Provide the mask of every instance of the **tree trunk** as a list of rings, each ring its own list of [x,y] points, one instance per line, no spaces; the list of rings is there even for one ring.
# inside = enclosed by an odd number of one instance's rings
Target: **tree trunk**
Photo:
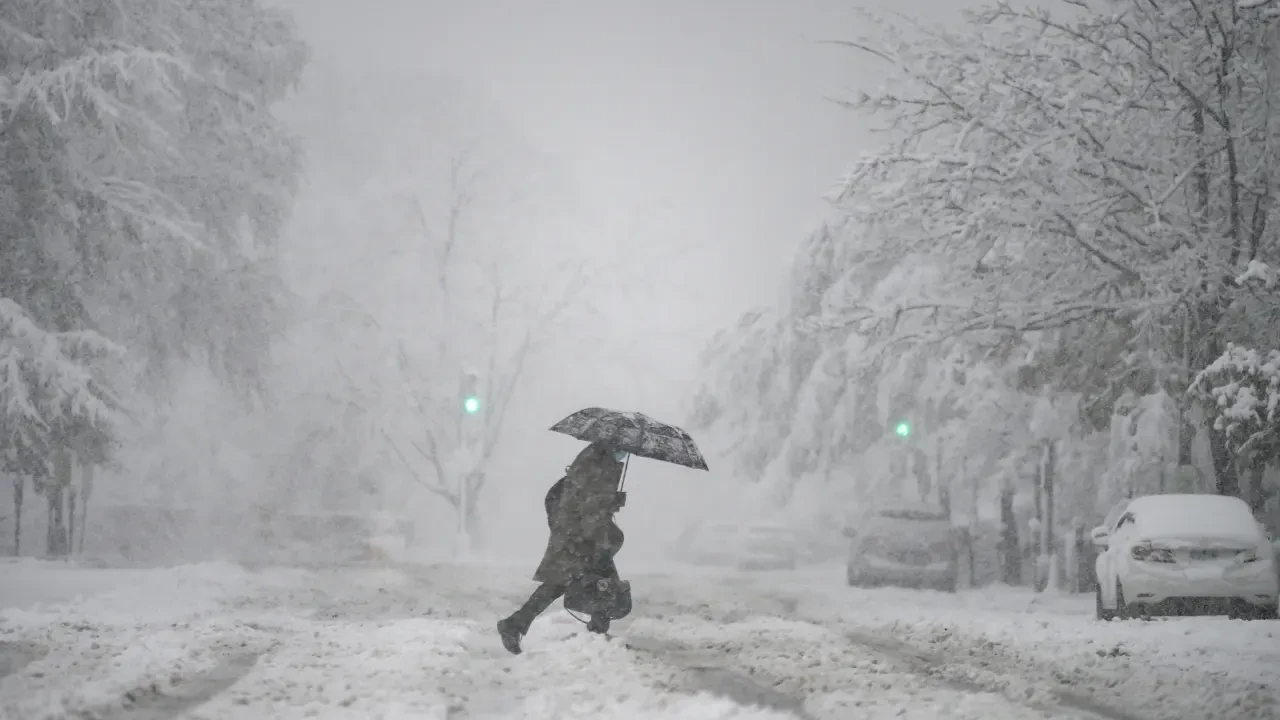
[[[94,477],[94,466],[86,463],[81,470],[80,515],[77,552],[83,553],[87,519],[87,510],[89,499],[92,493]]]
[[[53,452],[52,475],[45,484],[45,490],[49,513],[49,523],[47,531],[47,554],[53,557],[64,557],[68,552],[66,521],[64,500],[66,492],[70,490],[71,472],[71,454],[64,449]]]
[[[974,555],[975,555],[973,535],[970,528],[966,526],[955,529],[955,533],[966,563],[968,568],[968,586],[972,588],[976,585]]]
[[[925,452],[917,448],[912,452],[912,462],[917,482],[917,491],[921,501],[926,503],[932,491],[932,480],[928,466],[928,459]]]
[[[1007,585],[1013,586],[1021,583],[1021,558],[1017,528],[1017,520],[1014,510],[1014,491],[1006,488],[1001,494],[1000,503],[1002,532],[1001,537],[1002,571],[1002,582]]]
[[[1043,529],[1044,535],[1044,545],[1043,554],[1049,561],[1046,568],[1046,583],[1051,581],[1057,586],[1057,578],[1051,578],[1047,575],[1055,570],[1056,564],[1052,561],[1056,558],[1054,505],[1055,491],[1056,456],[1056,441],[1049,440],[1045,449],[1044,472],[1044,500],[1045,504]]]
[[[60,557],[64,554],[63,545],[66,536],[64,522],[63,488],[55,483],[50,483],[45,489],[47,504],[46,555],[50,557]]]
[[[1044,500],[1045,504],[1044,517],[1046,554],[1052,557],[1056,550],[1054,540],[1054,510],[1056,463],[1056,442],[1048,441],[1045,453],[1044,486]]]
[[[1191,404],[1193,395],[1185,390],[1193,375],[1191,369],[1191,356],[1190,313],[1184,309],[1181,336],[1182,364],[1181,389],[1178,394],[1179,421],[1177,445],[1177,463],[1179,467],[1192,465],[1192,452],[1196,430],[1192,421]]]
[[[1033,508],[1034,532],[1029,533],[1031,537],[1030,548],[1030,584],[1036,592],[1042,591],[1042,584],[1043,570],[1041,560],[1043,553],[1044,519],[1043,515],[1044,465],[1042,456],[1036,467],[1036,471],[1033,486],[1034,491],[1033,502]]]
[[[22,511],[23,507],[25,484],[25,475],[18,473],[13,476],[15,518],[14,541],[14,555],[19,556],[21,552]]]
[[[967,539],[968,551],[968,560],[969,588],[977,587],[976,563],[977,539],[974,533],[969,528],[965,528],[965,534]]]
[[[1037,464],[1033,488],[1034,492],[1033,500],[1034,514],[1035,519],[1039,522],[1043,523],[1043,474],[1044,470],[1043,465],[1043,461]]]
[[[1043,592],[1055,578],[1049,576],[1054,570],[1053,558],[1055,554],[1054,537],[1054,489],[1056,453],[1056,445],[1054,441],[1047,441],[1044,446],[1042,460],[1039,472],[1041,487],[1039,513],[1041,517],[1039,549],[1036,559],[1036,592]]]
[[[1267,464],[1265,453],[1254,452],[1249,460],[1248,467],[1249,486],[1246,501],[1257,518],[1262,518],[1265,507],[1266,496],[1264,488],[1264,475]]]
[[[1214,430],[1209,433],[1210,448],[1215,472],[1217,494],[1238,497],[1240,496],[1240,485],[1237,465],[1228,446],[1225,434]]]
[[[1074,576],[1074,592],[1081,593],[1094,591],[1093,569],[1094,564],[1092,555],[1089,551],[1091,547],[1090,539],[1086,532],[1083,524],[1077,521],[1074,526],[1073,542],[1074,546],[1073,556],[1075,561]]]
[[[67,516],[65,546],[64,550],[66,555],[71,555],[75,545],[76,509],[77,505],[76,498],[76,491],[74,487],[67,487]]]
[[[941,443],[938,444],[935,455],[935,469],[934,476],[936,479],[936,485],[940,485],[943,481],[943,452]],[[930,487],[930,493],[932,494],[934,488]]]

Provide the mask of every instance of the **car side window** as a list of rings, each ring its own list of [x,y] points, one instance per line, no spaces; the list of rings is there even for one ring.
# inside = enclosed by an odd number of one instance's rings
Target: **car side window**
[[[1130,512],[1124,512],[1117,522],[1113,532],[1118,531],[1127,524],[1131,524],[1135,522],[1135,516]]]
[[[1110,531],[1114,531],[1116,527],[1119,519],[1127,508],[1130,501],[1126,499],[1116,504],[1107,514],[1102,525]]]

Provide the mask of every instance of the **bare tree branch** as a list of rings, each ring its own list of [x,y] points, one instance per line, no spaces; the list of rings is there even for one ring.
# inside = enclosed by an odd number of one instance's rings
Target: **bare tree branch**
[[[410,463],[397,444],[386,431],[382,430],[382,434],[389,444],[394,453],[408,472],[411,478],[421,486],[445,500],[452,506],[458,507],[458,496],[441,485],[430,483],[422,479],[414,466]],[[440,474],[439,462],[435,462],[436,468]],[[443,478],[443,473],[437,476]]]

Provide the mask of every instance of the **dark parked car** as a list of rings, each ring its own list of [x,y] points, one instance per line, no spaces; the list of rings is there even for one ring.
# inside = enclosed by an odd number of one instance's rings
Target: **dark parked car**
[[[850,544],[847,568],[847,581],[850,586],[870,587],[891,586],[935,589],[954,593],[957,585],[958,552],[950,519],[944,510],[929,508],[893,508],[880,510],[846,531]]]

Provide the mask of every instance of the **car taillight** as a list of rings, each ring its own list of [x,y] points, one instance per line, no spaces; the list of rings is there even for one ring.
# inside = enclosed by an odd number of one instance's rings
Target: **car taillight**
[[[1131,557],[1135,560],[1142,562],[1163,563],[1175,563],[1176,561],[1171,550],[1160,548],[1154,548],[1147,544],[1140,544],[1133,547],[1131,551]]]
[[[1235,557],[1235,562],[1241,564],[1245,564],[1259,561],[1262,558],[1256,549],[1250,549],[1239,552]]]

